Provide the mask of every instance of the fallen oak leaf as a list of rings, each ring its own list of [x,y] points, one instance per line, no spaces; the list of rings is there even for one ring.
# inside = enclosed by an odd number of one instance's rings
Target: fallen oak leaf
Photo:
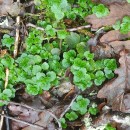
[[[130,4],[126,3],[127,4],[121,4],[123,5],[116,3],[112,4],[110,6],[110,12],[108,16],[100,18],[97,18],[95,14],[90,15],[85,18],[85,21],[92,24],[92,28],[96,29],[101,27],[104,26],[112,26],[116,21],[121,19],[125,16],[128,15],[126,16],[130,16]]]
[[[100,42],[103,43],[108,43],[114,41],[123,40],[130,37],[130,32],[127,34],[122,34],[117,30],[114,30],[110,31],[105,34],[100,38]]]
[[[119,60],[120,66],[119,68],[115,70],[115,73],[118,74],[118,77],[112,80],[106,84],[104,86],[98,93],[97,96],[99,98],[106,98],[109,105],[111,105],[113,110],[120,111],[122,111],[122,103],[124,96],[125,93],[129,90],[130,90],[130,79],[129,81],[130,77],[130,57],[129,53],[125,52],[127,51],[123,51],[120,53],[121,57]],[[128,109],[124,112],[130,112],[130,110]]]

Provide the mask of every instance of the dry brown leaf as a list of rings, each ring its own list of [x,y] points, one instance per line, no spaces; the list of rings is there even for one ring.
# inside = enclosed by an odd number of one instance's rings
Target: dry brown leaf
[[[27,109],[23,107],[20,106],[10,105],[8,107],[11,115],[16,116],[18,117],[15,119],[19,119],[27,122],[33,123],[39,120],[39,114],[38,116],[39,112],[31,110],[32,109]],[[27,126],[26,124],[17,122],[12,120],[11,122],[11,126],[12,130],[19,130],[19,129],[24,127]]]
[[[105,34],[100,38],[100,42],[103,43],[108,43],[114,41],[122,40],[130,37],[130,32],[127,34],[122,34],[118,31],[117,30],[113,30],[111,31],[110,31]]]
[[[40,120],[34,123],[36,124],[45,128],[45,129],[42,130],[49,130],[52,128],[49,129],[48,126],[49,128],[51,124],[53,128],[54,127],[56,126],[53,126],[54,122],[52,121],[54,120],[52,116],[46,111],[46,110],[42,112],[39,116],[40,119],[38,119]],[[54,115],[56,115],[56,117],[60,115],[63,111],[64,107],[65,107],[67,106],[62,107],[64,106],[54,106],[54,107],[48,110],[48,111],[53,112]],[[34,130],[34,128],[30,126],[28,126],[22,129],[23,130]],[[41,130],[36,128],[35,128],[35,130]],[[57,128],[53,129],[54,130]]]
[[[120,51],[124,49],[129,50],[130,52],[130,40],[126,40],[128,41],[114,41],[109,43],[109,44],[113,49],[116,54],[119,54]]]
[[[110,12],[108,16],[101,18],[97,18],[95,14],[87,16],[85,19],[85,21],[92,24],[92,28],[96,28],[95,29],[99,28],[103,26],[109,26],[113,25],[116,21],[121,19],[125,16],[127,15],[130,16],[130,4],[123,4],[123,5],[116,3],[112,4],[110,6]]]
[[[75,86],[69,82],[64,81],[64,82],[60,84],[60,85],[53,89],[52,90],[53,94],[58,96],[61,97],[65,94],[69,92],[75,88]]]
[[[8,13],[13,16],[16,16],[20,14],[24,13],[24,8],[21,3],[14,2],[13,4],[13,0],[1,0],[0,3],[0,16],[7,15],[8,15]]]
[[[115,3],[115,2],[119,3],[123,4],[121,3],[126,3],[126,0],[93,0],[91,1],[96,2],[100,3],[98,2],[108,5]]]
[[[130,93],[126,94],[125,94],[123,99],[122,108],[122,112],[129,113],[130,113],[130,102],[129,104],[130,100]]]
[[[128,91],[130,90],[130,79],[129,81],[130,77],[130,57],[129,53],[128,53],[124,51],[123,51],[120,53],[121,57],[119,60],[120,66],[119,68],[115,70],[115,73],[119,75],[118,76],[117,78],[110,81],[106,84],[104,86],[98,93],[97,97],[100,98],[106,98],[108,102],[109,105],[112,105],[112,109],[114,110],[126,112],[130,113],[130,109],[124,110],[123,104],[124,94]]]
[[[108,58],[115,57],[115,53],[113,48],[110,46],[106,44],[101,45],[103,46],[100,45],[94,46],[91,47],[91,52],[93,52],[95,56],[95,58],[99,59],[100,58]]]

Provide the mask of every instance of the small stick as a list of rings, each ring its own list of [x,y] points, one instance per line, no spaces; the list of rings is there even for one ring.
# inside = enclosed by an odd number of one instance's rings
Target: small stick
[[[16,36],[14,46],[14,59],[16,57],[18,53],[18,49],[19,39],[19,34],[20,32],[18,28],[17,28],[16,29]],[[17,27],[21,24],[20,23],[20,16],[18,16],[16,17],[16,21]],[[20,3],[20,0],[17,0],[18,3]]]
[[[6,67],[6,74],[4,87],[6,90],[6,88],[8,84],[9,71],[8,67],[7,69]],[[4,117],[1,117],[0,124],[0,130],[1,130],[3,125]],[[2,109],[2,114],[4,114],[4,111]]]
[[[86,25],[84,26],[77,27],[75,28],[67,29],[67,31],[71,32],[79,30],[86,28],[90,28],[92,26],[90,25]]]
[[[4,117],[1,117],[0,124],[0,130],[2,130],[3,125]],[[4,114],[4,111],[2,109],[2,114]]]
[[[56,116],[51,112],[47,110],[48,113],[57,121],[59,128],[59,130],[62,130],[62,127],[60,122]]]
[[[20,120],[6,115],[2,114],[0,114],[2,117],[5,117],[20,123],[23,123],[30,126],[35,127],[33,128],[38,128],[43,130],[44,127],[34,124]]]
[[[9,71],[9,70],[10,69],[6,68],[6,72],[5,83],[4,88],[6,88],[8,84]]]
[[[76,95],[72,100],[71,102],[66,109],[60,116],[60,119],[64,116],[66,112],[70,110],[70,108],[77,97],[79,95]]]
[[[82,26],[75,28],[67,29],[67,31],[71,32],[79,30],[86,28],[90,28],[92,26],[90,25],[84,25],[86,26]],[[37,26],[31,23],[26,24],[27,27],[32,27],[42,31],[45,31],[45,29]],[[55,29],[58,30],[60,29]]]
[[[26,24],[27,27],[32,27],[42,31],[44,31],[46,30],[42,28],[35,25],[31,23]]]

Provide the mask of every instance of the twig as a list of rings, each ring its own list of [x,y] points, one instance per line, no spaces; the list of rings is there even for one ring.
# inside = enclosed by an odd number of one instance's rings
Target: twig
[[[59,48],[60,46],[60,50],[61,52],[62,44],[62,39],[60,39]]]
[[[8,84],[9,71],[8,67],[7,69],[6,67],[6,74],[5,81],[4,88],[6,88]],[[1,130],[3,125],[4,117],[1,117],[0,124],[0,130]],[[2,114],[4,114],[4,111],[2,109]]]
[[[43,110],[33,108],[33,107],[27,105],[22,103],[22,104],[9,101],[11,102],[8,103],[15,105],[21,106],[32,110],[35,111],[39,112],[43,112]]]
[[[72,100],[71,102],[65,110],[60,116],[60,119],[64,116],[67,111],[69,111],[70,108],[77,97],[79,95],[76,95]]]
[[[31,126],[35,128],[38,128],[43,130],[44,127],[34,124],[20,120],[13,117],[8,116],[3,114],[0,114],[2,117],[5,117],[20,123],[23,123],[27,125]]]
[[[16,36],[14,46],[14,59],[16,57],[18,53],[18,49],[19,39],[19,32],[20,32],[18,28],[18,27],[20,24],[20,16],[17,16],[16,19],[16,26],[17,24],[16,32]],[[20,3],[20,0],[17,0],[18,3]]]
[[[40,16],[45,14],[45,12],[40,12],[42,13],[34,13],[36,14],[32,13],[26,13],[23,15],[27,16],[38,17],[40,17]]]
[[[79,30],[86,28],[90,28],[92,26],[90,25],[86,25],[84,26],[77,27],[75,28],[67,29],[67,31],[71,32]],[[27,27],[32,27],[42,31],[45,31],[45,29],[41,27],[35,25],[31,23],[26,24]],[[58,30],[60,29],[55,29]]]
[[[56,116],[51,112],[47,110],[48,113],[57,121],[59,128],[59,130],[62,130],[62,127],[60,122]]]
[[[27,27],[32,27],[42,31],[44,31],[46,30],[42,28],[35,25],[31,23],[26,24]]]
[[[43,112],[43,110],[37,109],[34,108],[28,105],[21,103],[22,104],[10,101],[8,101],[0,100],[0,102],[4,103],[5,104],[11,104],[20,106],[30,109],[35,110],[33,111]]]
[[[3,125],[4,117],[1,117],[0,124],[0,130],[2,130]],[[4,114],[4,111],[2,111],[2,114]]]
[[[4,88],[6,88],[8,84],[9,71],[9,70],[10,69],[6,68],[6,72],[5,83]]]
[[[90,28],[92,26],[90,25],[87,25],[78,27],[74,28],[68,29],[66,30],[72,32],[75,31],[80,30],[86,28]]]

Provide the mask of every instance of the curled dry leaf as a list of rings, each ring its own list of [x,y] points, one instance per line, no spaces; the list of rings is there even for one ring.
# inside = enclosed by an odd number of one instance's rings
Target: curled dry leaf
[[[130,32],[127,34],[122,34],[118,31],[117,30],[113,30],[111,31],[110,31],[105,34],[100,38],[100,42],[103,43],[108,43],[114,41],[123,40],[130,37]]]
[[[92,28],[96,28],[95,29],[99,28],[103,26],[109,26],[113,25],[116,21],[121,19],[125,16],[128,15],[126,16],[130,16],[130,4],[127,3],[122,5],[117,3],[113,3],[115,4],[111,4],[110,7],[110,12],[108,16],[100,18],[97,18],[95,14],[87,16],[85,19],[85,21],[92,24]]]
[[[127,93],[130,89],[130,79],[129,81],[130,77],[130,54],[125,51],[123,51],[120,53],[121,57],[119,60],[120,66],[119,68],[115,70],[115,73],[118,74],[118,77],[110,81],[106,84],[104,86],[98,93],[97,97],[100,98],[106,98],[109,105],[111,105],[113,110],[125,112],[130,113],[130,109],[125,109],[125,104],[123,103],[125,95],[125,93]],[[129,103],[128,101],[127,103]]]

